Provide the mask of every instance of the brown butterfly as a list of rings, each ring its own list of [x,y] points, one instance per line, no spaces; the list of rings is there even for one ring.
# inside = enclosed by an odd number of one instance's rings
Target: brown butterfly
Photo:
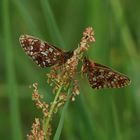
[[[19,39],[20,43],[26,54],[32,58],[38,66],[43,67],[50,67],[57,64],[60,65],[64,64],[68,59],[72,57],[73,53],[74,52],[65,52],[58,48],[52,45],[51,45],[48,43],[39,39],[29,35],[21,35]]]
[[[129,85],[131,81],[130,80],[127,76],[112,69],[106,66],[93,62],[89,60],[85,57],[84,59],[84,63],[82,67],[83,74],[84,73],[86,73],[90,84],[93,89],[112,88],[119,88]]]
[[[19,39],[21,45],[24,50],[28,56],[29,56],[35,61],[38,66],[45,67],[50,67],[57,64],[57,65],[61,65],[63,64],[69,59],[73,56],[73,51],[71,52],[66,52],[46,42],[32,36],[26,35],[21,35],[21,37]],[[108,67],[94,62],[92,62],[85,57],[84,56],[84,60],[82,68],[82,72],[87,74],[88,79],[90,84],[93,89],[110,88],[120,88],[129,85],[131,81],[130,80],[127,76],[116,71],[115,71]]]

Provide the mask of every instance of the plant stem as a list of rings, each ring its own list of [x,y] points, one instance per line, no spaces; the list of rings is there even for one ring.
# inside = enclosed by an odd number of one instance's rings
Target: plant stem
[[[53,102],[50,108],[50,110],[48,116],[44,121],[44,122],[43,126],[44,124],[43,128],[45,133],[47,132],[49,125],[50,120],[51,121],[54,109],[58,98],[61,92],[62,86],[60,86],[57,92]],[[47,140],[47,135],[46,138]]]

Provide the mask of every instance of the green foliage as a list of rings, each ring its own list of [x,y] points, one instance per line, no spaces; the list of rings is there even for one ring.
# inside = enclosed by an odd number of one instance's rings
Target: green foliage
[[[61,120],[59,126],[57,120],[54,124],[53,133],[58,128],[56,136],[62,131],[60,138],[62,140],[86,140],[84,139],[93,140],[138,140],[140,136],[139,130],[140,130],[139,122],[140,124],[140,85],[139,87],[140,80],[139,76],[140,66],[139,60],[140,32],[140,26],[139,9],[140,1],[120,0],[77,0],[56,0],[52,1],[44,0],[37,1],[17,0],[7,1],[9,0],[2,0],[0,3],[0,50],[0,70],[1,74],[0,79],[0,125],[0,138],[6,140],[12,139],[15,140],[19,140],[26,139],[26,135],[32,123],[31,118],[37,114],[32,107],[31,90],[27,88],[31,83],[38,82],[41,89],[45,95],[46,100],[50,100],[53,96],[49,94],[51,90],[45,81],[47,80],[45,74],[50,69],[42,69],[36,66],[25,54],[20,46],[18,39],[21,34],[30,34],[41,38],[66,50],[72,50],[76,48],[84,30],[88,26],[93,26],[95,33],[96,43],[91,45],[90,49],[87,55],[94,60],[112,67],[128,75],[132,81],[132,84],[128,87],[122,89],[104,90],[96,91],[90,88],[86,79],[79,78],[81,82],[81,94],[77,97],[75,102],[69,104],[66,111],[58,116]],[[62,123],[64,118],[64,124]]]

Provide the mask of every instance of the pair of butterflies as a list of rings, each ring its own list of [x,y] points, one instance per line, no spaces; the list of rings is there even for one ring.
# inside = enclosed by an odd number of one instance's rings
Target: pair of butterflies
[[[49,44],[46,42],[32,36],[26,35],[21,35],[19,39],[20,43],[26,54],[32,58],[38,66],[43,67],[50,67],[56,65],[56,64],[61,65],[63,64],[69,59],[73,56],[73,52],[65,52],[58,48],[54,46]],[[120,88],[126,86],[130,84],[130,79],[126,76],[123,74],[113,70],[112,69],[108,67],[91,61],[85,57],[83,63],[82,69],[83,73],[86,73],[90,84],[93,89],[112,88]]]

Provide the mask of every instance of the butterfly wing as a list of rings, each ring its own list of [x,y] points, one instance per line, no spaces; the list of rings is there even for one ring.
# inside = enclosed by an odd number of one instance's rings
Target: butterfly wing
[[[19,39],[21,45],[24,50],[28,56],[29,56],[34,60],[36,64],[42,67],[48,67],[52,66],[56,64],[61,64],[62,62],[62,64],[66,62],[66,60],[72,56],[72,52],[64,52],[60,49],[54,46],[49,44],[46,42],[32,36],[26,35],[21,35],[21,37]]]
[[[90,84],[93,89],[111,88],[120,88],[126,86],[130,84],[130,79],[125,75],[114,70],[113,70],[110,68],[106,66],[96,63],[91,62],[90,60],[86,59],[86,61],[84,65],[85,72],[86,73]]]

